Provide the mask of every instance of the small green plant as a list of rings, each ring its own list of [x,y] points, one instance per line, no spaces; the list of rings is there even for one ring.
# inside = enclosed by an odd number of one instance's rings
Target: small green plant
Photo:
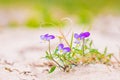
[[[50,73],[54,72],[54,71],[56,68],[57,67],[61,70],[65,72],[69,72],[72,68],[80,64],[83,65],[91,64],[95,64],[97,63],[109,65],[110,63],[111,58],[112,54],[107,54],[107,48],[105,48],[105,49],[102,53],[98,51],[98,49],[93,48],[93,41],[89,39],[90,33],[88,32],[83,32],[79,34],[77,33],[73,33],[71,39],[69,43],[63,34],[61,35],[63,36],[59,37],[60,41],[62,38],[66,42],[67,46],[64,45],[63,42],[59,41],[61,42],[58,44],[54,50],[55,51],[51,51],[50,47],[50,43],[52,39],[55,39],[55,36],[54,35],[44,34],[46,35],[42,35],[39,37],[43,40],[48,42],[48,51],[46,51],[46,55],[45,58],[54,62],[55,64],[56,65],[52,66],[49,72]]]
[[[25,27],[32,28],[39,28],[40,27],[40,23],[39,20],[31,18],[27,20],[25,24],[27,26]]]

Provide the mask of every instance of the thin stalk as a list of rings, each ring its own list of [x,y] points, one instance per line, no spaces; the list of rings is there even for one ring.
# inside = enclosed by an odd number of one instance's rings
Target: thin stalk
[[[84,49],[85,43],[85,39],[83,39],[82,49],[83,51],[83,56],[84,54]]]
[[[48,44],[48,49],[51,56],[51,54],[50,44],[50,40]]]
[[[65,55],[62,57],[71,64],[73,65],[77,65],[73,62],[72,62],[65,57]]]
[[[112,55],[114,59],[118,62],[119,65],[120,63],[120,61],[113,55]]]
[[[63,39],[69,47],[70,47],[69,43],[62,32],[61,31],[60,29],[59,31],[61,34],[63,38]]]
[[[72,35],[70,45],[71,50],[72,49],[73,43],[73,37],[74,33],[72,33]]]
[[[53,61],[60,67],[64,70],[64,67],[62,66],[56,61],[52,58]]]
[[[61,36],[57,37],[59,38],[59,43],[62,43],[62,37]]]
[[[65,67],[65,65],[64,60],[61,58],[62,57],[58,55],[58,56],[62,62]]]
[[[49,40],[48,48],[49,52],[53,62],[54,62],[60,67],[63,69],[65,68],[59,64],[53,57],[51,53],[50,45],[50,41]]]

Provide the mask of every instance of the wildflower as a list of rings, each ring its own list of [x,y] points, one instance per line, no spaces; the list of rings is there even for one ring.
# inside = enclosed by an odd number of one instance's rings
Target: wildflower
[[[80,39],[79,34],[75,33],[74,36],[74,38],[79,39],[79,37]]]
[[[76,33],[74,35],[75,40],[76,39],[75,43],[78,44],[80,43],[80,35]]]
[[[42,40],[49,41],[52,39],[56,38],[55,37],[54,35],[44,34],[46,35],[41,35],[40,37]]]
[[[75,43],[78,44],[81,42],[79,41],[90,36],[90,33],[88,32],[83,32],[79,34],[75,33],[74,36],[75,40],[76,39]]]
[[[64,47],[64,45],[63,44],[59,44],[58,46],[58,50],[61,52],[66,53],[71,51],[72,50],[68,47]]]
[[[84,32],[79,35],[80,39],[82,39],[86,38],[90,36],[90,33],[88,32]]]

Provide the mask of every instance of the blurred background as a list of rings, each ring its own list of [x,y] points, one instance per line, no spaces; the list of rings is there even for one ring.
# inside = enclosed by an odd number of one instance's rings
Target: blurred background
[[[66,25],[66,22],[62,19],[68,17],[76,24],[81,25],[88,25],[90,26],[95,20],[97,18],[102,15],[103,19],[103,21],[105,17],[110,15],[111,16],[115,16],[115,17],[120,15],[120,0],[0,0],[0,27],[4,28],[5,27],[25,27],[31,28],[48,27],[58,27],[62,26],[62,27]],[[108,20],[108,17],[107,18]]]
[[[23,55],[29,60],[38,59],[39,61],[40,55],[39,57],[40,53],[43,57],[44,52],[47,48],[47,43],[40,43],[40,38],[38,37],[42,34],[48,33],[53,34],[56,36],[60,35],[58,28],[61,28],[65,36],[69,40],[68,36],[70,36],[70,33],[74,32],[78,32],[79,33],[83,31],[90,31],[91,33],[91,39],[94,40],[95,47],[104,50],[105,47],[108,46],[108,51],[111,52],[118,54],[120,47],[120,0],[0,0],[0,51],[0,58],[5,58],[2,55],[6,57],[7,55],[7,59],[19,59],[19,54],[27,53],[29,55]],[[58,45],[58,40],[54,40],[56,41],[53,41],[52,45],[54,48],[57,43]],[[10,53],[14,55],[9,55]],[[24,57],[22,56],[21,60]]]

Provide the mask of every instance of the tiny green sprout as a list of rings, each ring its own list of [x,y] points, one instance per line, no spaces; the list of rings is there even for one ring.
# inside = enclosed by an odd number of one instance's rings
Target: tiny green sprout
[[[111,63],[111,58],[112,54],[107,54],[107,46],[104,51],[105,52],[101,52],[97,49],[93,47],[93,41],[89,38],[90,34],[89,32],[83,32],[79,34],[78,33],[74,33],[72,34],[70,42],[68,41],[67,40],[63,34],[63,32],[61,36],[63,36],[65,40],[60,41],[60,42],[53,51],[51,51],[51,47],[50,43],[52,39],[55,39],[55,36],[54,35],[44,34],[46,35],[42,35],[39,37],[43,40],[48,42],[48,51],[46,51],[46,55],[45,58],[55,63],[55,65],[50,68],[49,73],[50,73],[54,72],[56,68],[58,68],[63,71],[66,72],[68,72],[76,66],[79,65],[83,65],[100,63],[101,64],[105,64],[107,65]],[[65,46],[66,43],[69,46]]]
[[[50,70],[49,69],[49,73],[51,73],[55,71],[56,67],[57,66],[52,66]]]

